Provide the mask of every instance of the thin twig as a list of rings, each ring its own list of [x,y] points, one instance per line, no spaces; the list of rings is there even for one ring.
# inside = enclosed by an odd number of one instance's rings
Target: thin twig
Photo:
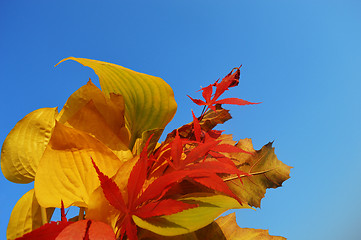
[[[271,169],[263,171],[256,172],[250,173],[249,174],[253,176],[254,175],[258,175],[266,173],[271,171],[275,169],[274,167],[273,169]],[[240,177],[246,177],[250,175],[239,175],[239,177],[237,176],[226,178],[222,180],[225,181],[229,181],[237,179]]]

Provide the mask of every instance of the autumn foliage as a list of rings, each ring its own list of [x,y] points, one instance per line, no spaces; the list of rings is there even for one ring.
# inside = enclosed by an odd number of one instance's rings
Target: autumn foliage
[[[203,109],[198,117],[191,111],[192,121],[169,133],[161,143],[159,140],[164,128],[173,117],[177,108],[172,89],[162,79],[130,70],[117,65],[88,59],[70,57],[61,61],[71,59],[91,68],[98,74],[102,90],[98,89],[91,81],[72,94],[60,112],[55,108],[43,108],[30,113],[15,126],[4,142],[1,154],[1,166],[4,176],[12,182],[25,183],[35,181],[34,188],[23,196],[15,205],[9,221],[7,239],[77,239],[81,240],[102,239],[136,240],[141,239],[200,239],[285,239],[281,237],[270,236],[267,231],[237,227],[234,214],[223,217],[218,217],[227,210],[259,207],[267,188],[276,188],[289,178],[290,168],[277,159],[271,142],[258,151],[254,150],[250,139],[233,140],[232,136],[214,128],[232,118],[229,111],[223,108],[223,104],[244,105],[258,104],[237,98],[221,98],[223,93],[239,85],[240,68],[235,68],[222,79],[201,89],[203,99],[188,98]],[[70,206],[79,206],[79,215],[68,220],[64,210]],[[55,208],[61,208],[61,221],[50,221]]]

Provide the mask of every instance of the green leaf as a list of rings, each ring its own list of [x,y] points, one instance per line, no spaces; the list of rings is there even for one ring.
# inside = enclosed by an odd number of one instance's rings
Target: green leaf
[[[8,225],[7,232],[7,239],[14,239],[22,236],[26,233],[30,232],[35,229],[40,227],[42,224],[41,208],[36,198],[34,193],[34,189],[31,189],[19,199],[12,211]],[[49,221],[55,208],[46,209],[48,219],[46,220]]]
[[[154,217],[145,220],[133,215],[134,222],[140,227],[148,230],[160,235],[168,236],[172,236],[190,233],[202,228],[213,222],[214,219],[224,212],[230,209],[241,208],[251,208],[246,205],[241,206],[235,199],[224,195],[218,195],[203,193],[196,194],[191,194],[176,200],[178,200],[192,204],[198,204],[199,207],[190,209],[168,216]]]
[[[223,233],[221,229],[216,222],[212,222],[212,223],[194,232],[189,233],[176,236],[164,236],[158,235],[150,231],[143,229],[139,228],[138,231],[138,236],[139,240],[227,240]]]
[[[41,158],[52,133],[53,128],[55,124],[55,118],[58,113],[56,108],[41,108],[30,113],[17,123],[6,138],[3,145],[1,153],[1,166],[4,176],[9,180],[16,183],[28,183],[33,181]]]
[[[92,68],[99,77],[100,84],[103,90],[106,94],[117,93],[123,96],[125,103],[125,115],[126,125],[131,134],[131,138],[129,146],[131,150],[137,138],[141,138],[144,131],[155,129],[162,129],[168,124],[173,117],[176,111],[177,105],[175,101],[173,91],[169,85],[160,78],[136,72],[115,64],[90,59],[69,57],[60,61],[58,64],[67,60],[73,60],[78,62],[85,66]]]

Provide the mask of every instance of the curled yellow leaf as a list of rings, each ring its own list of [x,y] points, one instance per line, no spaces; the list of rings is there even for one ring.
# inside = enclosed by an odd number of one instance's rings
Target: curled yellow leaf
[[[56,108],[41,108],[30,113],[17,123],[5,140],[1,152],[1,166],[4,176],[9,180],[16,183],[28,183],[33,181],[40,160],[51,136],[53,128],[55,124],[55,119],[58,113]]]

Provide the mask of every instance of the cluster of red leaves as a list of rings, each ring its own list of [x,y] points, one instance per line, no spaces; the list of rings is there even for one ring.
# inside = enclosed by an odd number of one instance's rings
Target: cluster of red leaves
[[[115,234],[110,226],[102,222],[90,220],[83,220],[75,222],[68,221],[65,215],[64,207],[62,202],[61,215],[61,221],[53,221],[46,224],[35,230],[24,235],[16,240],[65,240],[74,239],[85,240],[98,239],[115,240]]]
[[[224,77],[220,83],[218,83],[218,79],[215,83],[201,89],[202,91],[202,95],[205,101],[198,99],[194,99],[188,96],[192,101],[198,105],[202,106],[202,105],[207,107],[205,110],[209,108],[216,111],[215,104],[227,104],[242,105],[257,104],[250,102],[237,98],[227,98],[219,100],[218,99],[223,93],[231,87],[235,87],[239,84],[240,70],[241,66],[232,70],[228,75]],[[217,87],[215,92],[213,95],[213,87]]]
[[[198,184],[215,192],[227,195],[237,200],[241,204],[241,200],[232,192],[220,176],[224,174],[229,174],[241,176],[248,176],[249,174],[239,170],[231,159],[226,157],[224,153],[247,152],[230,144],[223,144],[219,139],[221,131],[212,130],[206,131],[202,130],[199,121],[203,116],[197,119],[192,111],[193,121],[191,128],[191,134],[186,138],[180,137],[178,130],[175,130],[175,136],[167,138],[155,151],[148,153],[149,138],[129,176],[127,188],[128,197],[126,202],[119,188],[114,181],[102,173],[93,161],[93,165],[98,174],[104,194],[111,205],[123,213],[117,223],[120,230],[120,240],[125,235],[131,240],[137,240],[137,228],[132,219],[133,215],[144,219],[157,216],[174,214],[198,206],[195,204],[189,204],[174,199],[174,192],[180,194],[178,185],[185,181],[192,184]],[[215,111],[215,104],[231,104],[244,105],[252,103],[236,98],[229,98],[221,100],[216,100],[229,88],[238,85],[239,77],[239,67],[235,72],[231,71],[220,83],[217,82],[202,89],[205,101],[192,99],[197,105],[204,105]],[[212,99],[212,87],[216,87],[216,91]],[[152,179],[150,183],[144,184]]]

